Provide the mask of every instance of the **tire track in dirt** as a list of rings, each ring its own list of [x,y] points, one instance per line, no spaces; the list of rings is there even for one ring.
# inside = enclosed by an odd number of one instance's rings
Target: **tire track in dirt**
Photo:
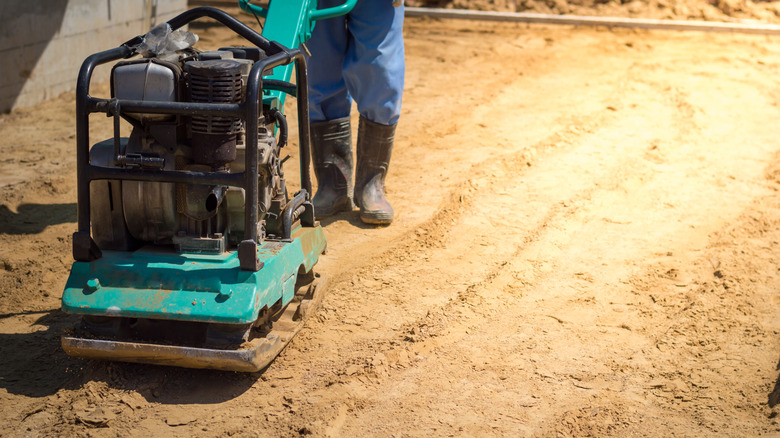
[[[473,332],[480,331],[478,328],[468,327],[469,324],[480,323],[484,324],[485,317],[495,316],[501,314],[513,314],[502,308],[507,304],[499,297],[506,292],[506,287],[522,278],[523,283],[527,285],[528,268],[511,270],[506,266],[516,259],[524,260],[524,258],[519,256],[528,250],[524,247],[530,243],[534,243],[533,239],[527,239],[518,247],[516,252],[511,257],[505,258],[500,258],[494,264],[491,260],[491,265],[496,267],[485,276],[481,276],[481,281],[469,285],[459,296],[457,301],[452,301],[447,305],[430,313],[416,323],[412,325],[412,329],[407,331],[406,340],[426,341],[431,344],[419,350],[429,352],[430,350],[438,348],[437,341],[428,341],[428,337],[450,336],[453,331],[468,335],[470,330]],[[581,389],[594,389],[594,380],[596,380],[595,386],[601,385],[602,387],[606,386],[608,391],[614,391],[618,388],[625,386],[625,382],[602,381],[598,382],[599,378],[603,379],[607,372],[605,370],[603,375],[593,375],[592,370],[600,368],[594,365],[584,376],[581,372],[578,375],[558,376],[557,381],[570,381],[572,379],[580,383],[575,383],[574,386]],[[598,433],[598,431],[616,433],[622,426],[626,426],[637,422],[640,417],[638,413],[643,406],[633,401],[629,398],[622,406],[630,413],[626,414],[612,409],[612,413],[605,418],[605,421],[621,420],[623,423],[616,424],[615,427],[608,427],[600,429],[592,429],[591,432]],[[692,106],[685,101],[681,93],[675,91],[669,100],[673,105],[690,118],[696,113]],[[373,369],[380,368],[387,354],[381,354],[373,357],[364,367],[363,373],[375,376],[377,372]],[[541,315],[536,315],[537,319],[534,323],[544,326],[549,324],[552,319],[560,325],[569,325],[573,323],[555,316]],[[639,173],[645,175],[640,175],[639,179],[642,180],[642,176],[647,176],[651,174],[653,170],[651,164],[645,164],[648,158],[639,153],[638,157],[633,157],[630,161],[639,161],[640,167],[644,167]],[[630,331],[633,329],[626,323],[612,325],[606,324],[595,324],[598,331],[602,331],[606,328],[610,330],[623,330]],[[363,420],[367,420],[370,416],[372,418],[376,415],[381,415],[381,412],[388,408],[387,402],[382,402],[375,400],[370,400],[380,405],[379,412],[376,409],[368,410],[369,413],[363,415]],[[621,181],[614,184],[618,187],[610,188],[613,191],[619,191],[626,188],[620,185],[627,185],[634,191],[638,190],[625,182],[631,182],[636,173],[632,175],[624,175]],[[682,138],[697,133],[694,131],[686,128],[690,127],[684,123],[680,125],[679,133]],[[484,298],[485,291],[488,287],[497,292],[492,303],[485,303]],[[585,194],[573,198],[575,206],[577,201],[586,200],[591,201],[595,189],[586,192]],[[554,221],[548,219],[542,221],[542,225],[536,229],[550,229],[559,228]],[[530,284],[539,283],[551,283],[550,279],[544,278],[545,275],[535,277],[531,276]],[[575,210],[566,215],[562,215],[555,218],[560,222],[565,223],[571,216],[575,214],[577,206]],[[482,295],[480,300],[475,303],[468,300],[474,296],[475,291],[481,291]],[[548,373],[538,371],[535,373],[545,379],[556,378]],[[461,317],[453,317],[448,315],[462,315],[467,314],[466,322],[459,321]],[[646,178],[641,182],[645,185],[651,185],[653,178]],[[382,350],[382,348],[374,343],[368,351]],[[605,174],[610,174],[609,170],[623,166],[627,163],[625,161],[609,169]],[[589,323],[581,321],[575,324],[581,329]],[[379,389],[374,392],[382,394],[383,400],[388,394],[384,391]],[[429,385],[433,387],[446,387],[448,382],[440,382],[440,385]],[[641,387],[643,383],[641,375],[638,382],[629,382],[633,384],[637,384]],[[425,373],[419,373],[422,375],[436,374],[430,369]],[[630,277],[631,270],[623,273],[623,277]],[[369,383],[381,386],[381,384],[368,379]],[[621,222],[609,221],[604,221],[606,222],[621,225]],[[579,418],[576,409],[573,414],[574,418]],[[392,352],[390,356],[397,357],[398,352]],[[484,413],[480,413],[479,418],[484,421]],[[357,424],[366,424],[366,421],[360,421],[358,418]],[[409,357],[409,353],[404,354],[400,353],[401,357]],[[600,187],[597,179],[593,187]],[[499,342],[490,342],[489,345],[502,344]],[[610,126],[610,132],[615,132],[614,126]],[[390,415],[397,415],[398,412],[391,411]],[[710,226],[718,227],[720,223],[715,223]],[[453,343],[451,339],[446,339],[445,342],[449,343]],[[554,163],[560,163],[561,159],[555,159]],[[546,405],[545,409],[551,408],[551,403]],[[617,154],[617,155],[625,158],[626,154]],[[642,390],[638,389],[638,395],[642,395]],[[637,166],[630,168],[636,172]],[[500,325],[506,323],[503,321],[495,325]],[[386,434],[390,430],[383,430],[382,432]],[[479,432],[479,429],[469,431],[472,432]],[[535,406],[537,402],[528,402]],[[546,241],[544,246],[551,246]],[[501,211],[501,208],[496,208],[495,211]],[[685,400],[686,396],[681,396],[681,399]],[[478,193],[474,196],[478,196],[484,193]],[[547,324],[543,323],[547,317]],[[510,273],[502,272],[508,270]],[[502,357],[506,357],[503,355],[496,355]],[[512,430],[505,430],[506,433]],[[549,239],[549,235],[544,237]],[[364,379],[362,383],[366,383]],[[421,405],[425,405],[424,401]],[[518,279],[518,274],[521,274]],[[744,206],[744,199],[742,203]],[[554,214],[551,216],[558,216]]]
[[[526,150],[483,163],[481,167],[486,169],[474,173],[485,176],[464,182],[465,190],[458,190],[450,197],[451,201],[443,207],[435,217],[443,220],[436,219],[430,226],[437,234],[434,245],[430,245],[430,240],[419,241],[411,236],[404,240],[408,243],[385,254],[379,258],[382,262],[367,272],[362,272],[354,277],[385,278],[392,277],[387,272],[377,275],[372,273],[385,271],[388,265],[395,263],[414,264],[420,262],[419,257],[408,260],[409,251],[423,247],[427,250],[425,259],[434,258],[430,253],[430,248],[449,254],[436,259],[457,259],[457,248],[474,246],[473,241],[453,247],[451,240],[452,228],[445,225],[454,222],[453,212],[457,212],[460,217],[464,211],[470,211],[473,198],[492,196],[496,191],[498,184],[503,186],[507,178],[507,171],[528,164],[528,154]],[[465,305],[482,307],[482,303],[470,303],[469,298],[474,296],[474,291],[483,285],[492,283],[497,277],[503,274],[508,263],[517,258],[523,247],[532,242],[548,227],[556,227],[555,223],[564,221],[575,212],[576,207],[568,209],[560,206],[566,203],[573,204],[591,197],[592,193],[599,184],[597,182],[583,192],[567,197],[560,203],[552,203],[552,211],[545,215],[541,214],[542,218],[538,226],[533,227],[522,236],[508,236],[508,240],[515,242],[523,242],[509,256],[495,257],[488,261],[482,260],[482,264],[488,266],[487,273],[477,273],[478,282],[471,282],[465,289],[461,290],[441,309],[429,310],[422,323],[412,324],[412,330],[403,329],[401,333],[406,340],[419,340],[430,335],[427,331],[432,330],[451,314],[453,305],[459,307]],[[347,375],[364,374],[372,375],[372,368],[380,364],[386,354],[380,353],[379,359],[370,356],[376,351],[390,351],[391,356],[409,357],[409,353],[393,351],[391,347],[399,341],[391,338],[383,346],[372,332],[369,343],[363,349],[362,355],[368,355],[368,360],[348,360],[346,370],[340,372]],[[571,134],[588,135],[593,131],[592,125],[589,129],[568,129],[563,133],[554,135],[555,139],[567,139],[566,143],[571,144],[579,140]],[[492,205],[496,202],[488,202],[490,211],[511,211],[515,200],[509,200],[505,205]],[[375,300],[375,294],[370,294],[371,303],[362,305],[372,309],[370,320],[376,318],[377,309],[382,303]],[[502,187],[505,193],[518,192],[526,183],[522,181],[515,181],[514,187]],[[484,317],[484,313],[495,314],[497,309],[488,309],[482,312],[476,307],[469,312]],[[403,293],[392,282],[386,285],[389,293]],[[362,314],[361,309],[348,308],[342,309],[345,314]],[[447,233],[447,242],[452,249],[442,249],[442,233]],[[603,174],[610,175],[609,169],[622,167],[624,163],[619,161],[616,165],[606,167]],[[414,301],[413,297],[408,296],[396,301],[401,302]],[[347,290],[347,295],[359,295],[359,290]],[[550,148],[550,141],[541,142],[540,147]],[[426,231],[416,232],[415,236],[431,234]],[[473,223],[461,228],[464,232],[472,227]],[[404,267],[401,271],[410,271],[412,267]],[[608,126],[603,130],[612,130],[615,126]],[[518,280],[510,274],[509,279]],[[559,163],[560,159],[549,159]]]

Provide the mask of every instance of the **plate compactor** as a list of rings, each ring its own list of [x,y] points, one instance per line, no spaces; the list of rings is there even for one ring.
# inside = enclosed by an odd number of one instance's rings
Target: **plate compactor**
[[[92,55],[83,62],[77,84],[77,133],[78,231],[73,234],[74,263],[61,300],[64,312],[82,316],[81,324],[61,340],[65,352],[76,357],[250,372],[262,370],[281,352],[323,298],[325,278],[312,270],[327,244],[311,203],[311,188],[306,63],[301,45],[311,34],[315,21],[347,13],[357,0],[351,0],[336,8],[316,10],[316,0],[272,0],[266,8],[239,1],[241,8],[266,18],[262,35],[217,8],[191,9],[116,48]],[[289,196],[282,164],[288,128],[282,109],[287,95],[297,98],[302,190]],[[190,47],[198,38],[180,28],[201,17],[213,18],[247,40],[252,46],[203,51]],[[101,99],[88,95],[94,67],[117,60],[111,71],[111,99]],[[103,113],[114,120],[114,137],[90,146],[89,125],[91,113]],[[133,127],[128,138],[120,136],[120,117]],[[293,70],[296,74],[295,84],[290,82]]]

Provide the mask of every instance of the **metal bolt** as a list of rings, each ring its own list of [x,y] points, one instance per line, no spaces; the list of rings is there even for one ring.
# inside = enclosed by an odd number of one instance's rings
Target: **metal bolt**
[[[86,287],[89,292],[95,292],[102,286],[97,278],[92,278],[94,279],[89,279],[86,284]]]

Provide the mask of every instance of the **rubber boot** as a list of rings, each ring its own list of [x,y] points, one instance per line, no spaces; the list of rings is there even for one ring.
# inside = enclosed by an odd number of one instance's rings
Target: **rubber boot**
[[[355,201],[360,209],[360,217],[362,221],[369,224],[386,225],[390,224],[394,217],[394,212],[385,195],[385,179],[388,169],[393,146],[396,125],[385,125],[372,122],[361,116],[359,123],[357,150],[357,167],[355,185]]]
[[[344,211],[350,211],[354,208],[352,178],[353,166],[350,117],[311,123],[312,156],[315,175],[318,182],[318,188],[313,200],[315,215],[319,218],[331,216]]]

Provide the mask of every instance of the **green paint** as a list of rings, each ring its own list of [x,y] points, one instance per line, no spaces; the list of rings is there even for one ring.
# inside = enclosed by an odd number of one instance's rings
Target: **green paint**
[[[300,272],[308,272],[316,263],[325,246],[325,238],[321,227],[296,229],[292,242],[266,241],[258,250],[258,256],[265,265],[259,272],[240,271],[236,252],[232,251],[219,255],[191,254],[176,253],[171,249],[149,246],[133,252],[105,251],[102,258],[92,262],[75,262],[63,294],[62,307],[65,312],[79,314],[241,324],[254,321],[262,308],[271,306],[280,300],[285,304],[293,299],[296,276]]]

